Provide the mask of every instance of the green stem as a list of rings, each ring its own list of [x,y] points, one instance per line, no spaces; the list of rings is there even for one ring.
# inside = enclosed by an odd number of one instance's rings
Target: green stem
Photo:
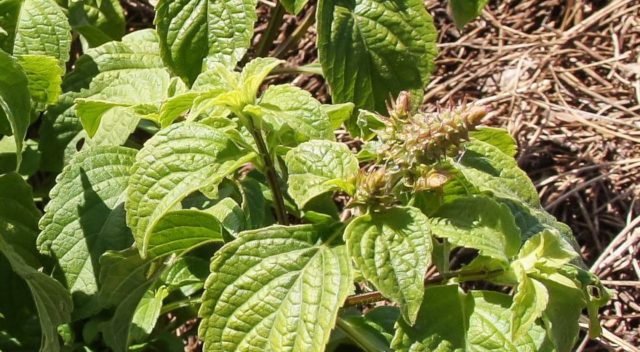
[[[366,352],[379,352],[378,346],[374,344],[368,339],[360,334],[350,325],[338,316],[336,323],[336,327],[341,330],[354,342],[361,348]]]
[[[261,38],[256,51],[256,57],[263,57],[267,56],[275,38],[279,31],[281,25],[283,21],[285,10],[281,3],[279,1],[276,6],[273,10],[267,27]]]
[[[248,121],[251,126],[250,131],[255,141],[262,160],[264,164],[264,169],[273,198],[275,213],[278,223],[285,225],[289,224],[284,201],[284,197],[279,184],[278,178],[272,157],[265,142],[260,130],[255,127],[251,119]]]
[[[323,76],[322,68],[319,63],[312,63],[307,65],[299,66],[280,66],[271,71],[270,76],[282,74],[301,74],[318,75]]]

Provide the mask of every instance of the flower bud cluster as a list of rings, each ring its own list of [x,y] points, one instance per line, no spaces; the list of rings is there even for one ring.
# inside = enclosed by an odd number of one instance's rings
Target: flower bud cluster
[[[389,117],[381,117],[384,127],[377,131],[379,146],[377,150],[384,166],[361,172],[356,179],[356,192],[350,205],[374,205],[378,207],[388,207],[398,202],[397,196],[409,192],[436,190],[441,189],[452,176],[443,167],[442,161],[459,153],[462,142],[469,140],[469,132],[476,128],[487,113],[484,108],[464,105],[456,108],[451,107],[435,113],[412,113],[409,94],[403,91],[396,101],[388,106]]]
[[[384,120],[386,128],[378,133],[383,145],[384,158],[403,169],[410,169],[420,165],[426,165],[436,163],[445,157],[457,154],[460,148],[460,144],[468,139],[469,135],[486,115],[487,111],[481,107],[471,107],[465,106],[446,109],[436,113],[428,113],[408,114],[403,111],[398,111],[396,104],[396,110],[390,112],[390,117]]]

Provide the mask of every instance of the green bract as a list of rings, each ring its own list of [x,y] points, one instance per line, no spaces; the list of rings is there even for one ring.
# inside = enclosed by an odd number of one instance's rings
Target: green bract
[[[177,351],[197,335],[206,351],[334,351],[349,345],[362,351],[570,351],[577,341],[582,310],[589,314],[592,338],[598,335],[597,310],[608,301],[608,291],[583,267],[571,231],[542,208],[535,187],[516,163],[517,143],[505,130],[479,126],[487,110],[467,105],[430,114],[415,111],[434,66],[437,31],[422,1],[336,0],[283,0],[270,13],[274,16],[251,49],[257,0],[160,0],[156,6],[155,28],[125,34],[125,15],[117,0],[0,0],[0,273],[4,279],[0,309],[0,350],[84,351]],[[300,39],[316,15],[320,63],[310,67],[291,67],[276,57],[256,57],[269,51],[284,12],[305,13],[300,29],[277,44],[274,56],[279,56]],[[285,72],[323,73],[331,90],[332,104],[323,104],[310,93],[285,81]],[[480,14],[484,1],[450,1],[455,22],[460,26]],[[475,290],[475,281],[511,289],[512,294]],[[464,248],[471,256],[454,267],[448,258]]]

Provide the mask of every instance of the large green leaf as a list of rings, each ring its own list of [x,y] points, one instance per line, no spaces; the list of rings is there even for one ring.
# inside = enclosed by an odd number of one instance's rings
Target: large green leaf
[[[318,48],[323,71],[331,89],[333,101],[337,103],[352,102],[359,108],[377,111],[381,113],[386,112],[386,100],[404,90],[421,90],[428,84],[436,52],[436,32],[432,19],[421,0],[392,1],[376,0],[321,0],[318,6]]]
[[[101,126],[102,118],[106,113],[117,107],[125,108],[132,113],[130,117],[123,113],[118,117],[123,120],[127,117],[136,119],[147,115],[158,114],[161,103],[168,98],[169,89],[171,85],[171,79],[169,73],[164,68],[150,69],[138,70],[116,76],[103,76],[94,78],[90,86],[89,91],[97,92],[89,97],[76,99],[76,113],[89,137],[94,137]],[[124,135],[128,136],[132,131]]]
[[[204,124],[187,122],[173,125],[161,131],[148,141],[137,156],[129,183],[126,205],[127,215],[127,222],[133,231],[135,240],[141,254],[145,256],[153,227],[162,216],[176,207],[183,198],[200,189],[210,188],[218,184],[222,179],[253,158],[254,154],[245,152],[238,147],[222,132]]]
[[[485,142],[475,139],[465,144],[465,150],[460,162],[455,164],[472,184],[482,191],[487,191],[492,193],[501,198],[507,198],[520,201],[536,209],[540,208],[540,204],[538,194],[533,184],[524,171],[519,168],[515,159],[511,156],[504,153],[497,147]]]
[[[222,63],[231,68],[241,59],[249,46],[253,33],[254,23],[257,17],[255,10],[257,0],[232,0],[228,1],[210,0],[179,0],[175,1],[161,0],[158,4],[156,10],[156,23],[161,44],[162,56],[168,66],[179,76],[189,83],[193,83],[200,72],[210,63]]]
[[[76,144],[87,137],[77,116],[74,103],[77,98],[90,98],[108,87],[111,82],[117,82],[119,77],[141,70],[149,70],[154,71],[163,67],[163,63],[160,57],[157,36],[153,30],[141,30],[125,36],[121,42],[110,42],[97,48],[88,49],[78,60],[75,65],[75,69],[66,76],[63,82],[63,94],[58,104],[48,110],[43,120],[40,132],[41,137],[40,148],[43,154],[43,169],[49,171],[60,171],[76,151]],[[112,135],[114,139],[102,140],[96,137],[95,142],[86,144],[119,144],[129,136],[126,132]],[[107,113],[103,118],[104,126],[108,127],[112,117]],[[99,86],[95,84],[89,89],[93,80],[104,83]]]
[[[511,157],[515,157],[518,150],[517,141],[510,135],[506,129],[483,126],[481,126],[477,129],[469,132],[469,136],[475,139],[485,142],[494,146],[501,150],[504,153]]]
[[[98,46],[112,40],[120,40],[125,33],[125,20],[123,10],[118,0],[74,0],[69,2],[68,13],[69,22],[73,29],[80,33],[87,41],[91,47]]]
[[[341,181],[345,183],[357,175],[359,168],[358,161],[351,151],[344,144],[330,141],[315,140],[301,144],[287,153],[285,159],[289,175],[289,193],[300,208],[304,207],[307,202],[324,193],[339,189],[337,182]]]
[[[424,292],[424,276],[431,261],[432,244],[430,234],[428,219],[420,210],[412,207],[396,207],[377,213],[370,213],[359,217],[350,223],[345,232],[345,239],[349,253],[365,278],[373,283],[383,295],[392,299],[400,305],[404,319],[413,324],[418,313]]]
[[[151,232],[148,247],[148,254],[151,258],[164,256],[173,253],[177,253],[181,254],[203,244],[214,242],[222,242],[222,230],[220,222],[212,215],[202,211],[196,210],[178,210],[166,214],[156,223]]]
[[[485,291],[473,291],[469,294],[464,294],[457,285],[427,287],[425,297],[416,324],[412,326],[401,318],[396,325],[396,334],[392,342],[392,347],[397,352],[414,351],[426,352],[430,351],[447,352],[484,352],[497,351],[520,352],[552,352],[553,348],[545,337],[544,331],[540,325],[533,325],[527,333],[517,340],[511,340],[510,321],[510,313],[511,297],[501,293]]]
[[[453,244],[464,247],[478,249],[481,254],[506,262],[512,257],[516,255],[520,245],[520,232],[508,208],[485,196],[470,196],[457,198],[439,208],[437,212],[429,219],[432,231],[436,236],[448,239]]]
[[[66,290],[60,283],[29,265],[21,255],[20,243],[16,236],[32,237],[35,231],[34,225],[37,221],[38,212],[33,204],[31,191],[28,186],[18,174],[11,173],[0,176],[0,196],[2,207],[0,207],[0,253],[6,256],[14,272],[26,282],[32,294],[37,310],[43,337],[40,350],[46,352],[56,352],[60,350],[59,337],[57,331],[57,326],[70,321],[72,306],[71,298]]]
[[[0,36],[0,49],[16,56],[25,55],[43,55],[55,57],[58,61],[59,66],[64,69],[69,57],[71,42],[71,29],[64,13],[54,0],[0,0],[0,26],[7,32],[6,36]]]
[[[458,28],[462,29],[466,24],[474,19],[481,14],[483,8],[488,2],[488,0],[449,0],[449,5],[455,22]]]
[[[352,289],[352,277],[349,260],[344,246],[330,247],[322,238],[333,238],[335,229],[323,229],[308,224],[288,227],[277,226],[241,233],[237,239],[226,245],[214,256],[211,266],[211,276],[207,279],[205,292],[199,315],[202,319],[198,334],[204,340],[204,351],[322,351],[333,328],[338,310]]]
[[[42,252],[53,256],[60,267],[67,287],[74,297],[75,307],[74,317],[84,317],[94,313],[99,309],[96,303],[98,288],[99,258],[106,250],[119,250],[128,247],[132,242],[132,235],[126,225],[124,207],[125,193],[130,173],[130,169],[135,159],[136,150],[122,147],[95,147],[77,154],[60,175],[50,195],[51,200],[45,208],[45,214],[39,223],[42,231],[38,238],[38,248]]]
[[[267,129],[273,135],[269,138],[274,144],[294,146],[303,142],[314,139],[323,139],[330,140],[335,139],[328,115],[324,111],[321,104],[308,92],[292,85],[278,85],[269,87],[259,100],[259,104],[246,107],[244,110],[261,119]]]
[[[28,79],[21,67],[16,63],[12,57],[0,50],[0,134],[10,135],[14,135],[16,150],[22,151],[22,147],[30,121],[31,104],[28,86]],[[19,169],[22,157],[22,153],[17,153],[17,170]]]

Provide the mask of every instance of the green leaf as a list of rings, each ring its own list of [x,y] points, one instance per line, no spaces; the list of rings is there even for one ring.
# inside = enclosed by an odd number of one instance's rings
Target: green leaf
[[[133,316],[130,337],[132,341],[140,342],[145,340],[153,330],[160,315],[163,304],[163,300],[168,295],[167,288],[161,287],[154,293],[148,291],[140,301]]]
[[[148,257],[153,258],[165,256],[174,253],[182,254],[187,252],[196,247],[213,242],[223,242],[221,224],[214,216],[202,211],[196,210],[179,210],[166,213],[161,219],[156,222],[150,234],[150,238],[148,244]]]
[[[540,279],[548,291],[549,299],[548,304],[543,316],[543,321],[549,337],[555,346],[558,352],[568,352],[572,350],[577,340],[579,332],[579,327],[578,323],[582,310],[585,306],[585,302],[582,294],[579,289],[565,286],[552,280]]]
[[[222,63],[231,69],[241,59],[249,46],[253,33],[254,22],[257,18],[255,10],[257,4],[257,0],[234,0],[226,1],[204,0],[180,0],[174,1],[160,0],[156,8],[156,23],[161,45],[162,56],[168,67],[187,82],[192,83],[208,63]]]
[[[39,251],[54,257],[61,270],[67,287],[73,296],[75,305],[74,317],[82,318],[97,312],[96,295],[98,288],[99,257],[107,250],[119,250],[128,247],[132,242],[131,231],[126,227],[124,207],[125,192],[137,150],[121,147],[97,147],[78,153],[58,177],[56,184],[50,193],[51,200],[45,208],[45,213],[40,222],[41,233],[37,243]]]
[[[402,352],[407,351],[438,351],[442,352],[455,351],[472,351],[485,352],[496,351],[519,352],[550,352],[554,350],[545,336],[543,328],[534,324],[528,332],[516,341],[511,339],[509,307],[512,303],[511,297],[502,293],[486,291],[473,291],[469,294],[464,294],[457,285],[427,287],[425,297],[416,323],[413,327],[402,319],[397,322],[395,335],[392,344],[394,351]]]
[[[0,209],[0,251],[7,259],[13,271],[25,281],[33,297],[37,310],[43,337],[40,350],[47,352],[51,351],[56,352],[60,350],[59,337],[57,331],[59,325],[69,322],[72,309],[71,297],[60,283],[29,265],[22,256],[21,242],[16,236],[32,237],[36,230],[34,226],[37,221],[38,213],[33,204],[32,195],[29,187],[18,174],[11,173],[0,176],[0,198],[3,205]]]
[[[211,266],[211,275],[207,280],[199,316],[203,318],[199,328],[199,334],[204,342],[204,351],[262,350],[288,351],[322,351],[329,338],[329,334],[334,325],[338,309],[352,290],[352,277],[349,260],[344,246],[331,247],[321,239],[328,236],[335,237],[335,229],[322,228],[311,225],[277,226],[241,233],[237,239],[226,245],[214,256]]]
[[[508,208],[485,196],[470,196],[457,198],[439,208],[437,212],[429,220],[433,234],[439,237],[448,239],[453,244],[464,247],[478,249],[481,254],[506,262],[517,253],[520,246],[520,232]]]
[[[410,0],[399,2],[376,0],[354,0],[349,2],[333,0],[321,0],[318,6],[318,49],[323,71],[331,89],[333,101],[337,103],[354,102],[357,108],[386,112],[386,100],[404,90],[422,90],[428,83],[436,54],[436,31],[431,18],[421,0]]]
[[[153,228],[159,219],[170,211],[183,199],[193,192],[216,185],[225,177],[253,158],[253,153],[246,153],[234,144],[226,134],[208,126],[198,123],[179,123],[162,130],[149,140],[138,154],[130,178],[126,204],[127,222],[132,230],[140,253],[145,257]]]
[[[73,154],[77,153],[76,144],[87,137],[75,112],[75,99],[80,98],[90,98],[107,88],[121,76],[140,70],[154,70],[164,67],[159,52],[157,37],[153,30],[141,30],[125,36],[121,42],[111,42],[99,47],[86,50],[84,55],[79,58],[75,65],[75,69],[66,76],[63,81],[63,89],[64,93],[61,97],[59,103],[48,110],[43,120],[40,132],[41,139],[40,148],[43,154],[43,163],[42,168],[47,171],[59,172]],[[93,142],[84,144],[120,144],[127,133],[113,133],[114,139],[110,140],[99,131]],[[104,127],[117,126],[114,122],[115,117],[107,113],[103,118]],[[93,80],[103,83],[99,86],[93,83],[93,89],[89,89]],[[125,124],[116,129],[121,132]]]
[[[123,10],[119,2],[115,0],[74,0],[69,2],[68,15],[70,26],[85,38],[91,47],[96,47],[112,40],[120,40],[125,33],[125,20]]]
[[[288,12],[292,14],[297,15],[304,7],[307,4],[308,0],[282,0],[281,3]]]
[[[454,21],[459,29],[461,29],[468,23],[477,17],[482,13],[482,9],[488,4],[488,0],[449,0],[450,9],[453,15]]]
[[[354,107],[355,107],[353,103],[345,103],[341,104],[326,104],[322,105],[322,109],[327,115],[331,124],[332,131],[340,128],[345,121],[349,120],[353,113]]]
[[[0,134],[14,135],[16,150],[21,151],[28,127],[30,123],[31,104],[29,96],[28,79],[21,67],[16,63],[12,57],[0,50]],[[16,170],[19,170],[22,157],[22,153],[17,153],[17,161]],[[7,121],[11,130],[7,130]]]
[[[108,77],[109,80],[105,82],[102,77],[94,79],[88,89],[97,93],[88,98],[76,98],[76,112],[89,136],[93,137],[100,127],[102,116],[107,112],[116,107],[126,107],[132,112],[141,117],[159,112],[161,102],[168,98],[168,92],[171,82],[170,74],[164,69],[149,69],[132,71],[125,74],[121,74],[116,77]]]
[[[114,314],[110,319],[100,324],[99,328],[102,332],[105,343],[115,352],[128,352],[128,346],[131,323],[137,307],[147,291],[163,271],[160,269],[150,273],[151,261],[140,258],[137,250],[132,248],[127,250],[118,252],[107,251],[100,259],[100,279],[101,285],[99,294],[100,302],[103,307],[116,307]]]
[[[465,351],[466,345],[466,332],[469,322],[470,308],[474,306],[472,298],[461,291],[457,285],[449,285],[447,286],[432,286],[426,288],[415,325],[407,323],[404,319],[399,319],[396,325],[396,332],[391,345],[392,349],[398,352],[421,351],[436,351],[440,352],[455,351]]]
[[[490,144],[477,140],[473,140],[465,144],[465,150],[460,162],[454,165],[464,174],[468,181],[482,191],[490,192],[498,197],[511,199],[520,201],[536,209],[540,208],[540,204],[537,191],[533,184],[524,171],[519,168],[516,161],[512,157],[505,154],[498,148]]]
[[[334,133],[327,114],[323,110],[321,104],[308,92],[292,85],[286,85],[270,86],[259,100],[259,104],[246,107],[244,111],[259,118],[268,126],[267,130],[271,132],[270,140],[275,140],[276,144],[293,146],[309,140],[316,139],[335,140]]]
[[[511,296],[502,293],[487,291],[471,291],[474,300],[473,311],[470,316],[467,334],[467,351],[488,352],[498,351],[515,352],[551,352],[555,350],[547,338],[543,328],[538,325],[533,325],[519,338],[513,341],[510,326],[511,312],[508,307],[512,304]]]
[[[0,25],[9,35],[0,37],[0,49],[16,56],[27,55],[42,55],[54,57],[58,60],[58,65],[64,70],[66,62],[68,61],[71,43],[71,29],[64,13],[54,0],[1,0],[0,5]]]
[[[404,318],[411,324],[415,323],[424,292],[424,276],[431,261],[432,244],[430,234],[428,218],[416,208],[405,207],[403,208],[393,208],[377,213],[372,213],[361,216],[352,221],[345,230],[345,239],[349,253],[365,278],[370,281],[379,289],[381,293],[399,304]]]
[[[391,352],[390,344],[394,331],[393,327],[395,322],[400,316],[399,310],[395,307],[385,306],[377,307],[371,310],[365,315],[351,315],[339,318],[337,324],[337,328],[343,332],[354,342],[366,351],[375,352]]]
[[[49,56],[35,55],[24,55],[17,58],[17,61],[24,71],[28,79],[28,88],[31,95],[31,99],[35,102],[44,105],[48,105],[55,104],[62,93],[61,87],[62,81],[63,69],[59,67],[55,58]]]
[[[225,230],[235,238],[239,233],[247,228],[247,220],[243,211],[233,198],[223,198],[220,202],[216,203],[213,207],[206,209],[206,212],[214,216],[220,223]]]
[[[512,340],[515,341],[526,335],[535,324],[536,320],[541,317],[549,301],[549,293],[543,284],[539,281],[533,278],[529,278],[522,267],[516,270],[519,282],[516,291],[511,308],[511,318],[510,316],[511,326]]]
[[[335,183],[330,182],[338,180],[347,181],[356,176],[359,169],[358,161],[345,144],[329,141],[315,140],[301,144],[287,153],[285,159],[289,175],[289,193],[299,207],[301,208],[312,199],[324,193],[338,189]]]
[[[163,283],[168,286],[169,291],[179,288],[184,295],[187,296],[191,295],[198,291],[204,287],[204,283],[209,273],[209,261],[193,256],[185,255],[177,259],[174,264],[163,273]]]
[[[548,230],[544,230],[526,241],[520,250],[517,257],[517,262],[527,272],[535,272],[538,270],[546,271],[561,268],[579,255],[571,246],[554,232]]]
[[[274,58],[267,57],[265,58],[256,58],[246,64],[239,77],[240,90],[244,101],[246,104],[254,102],[258,93],[260,87],[271,71],[284,62],[285,61]]]
[[[497,148],[505,154],[511,157],[515,157],[517,153],[518,149],[517,143],[507,130],[500,128],[481,126],[477,130],[469,132],[469,136],[473,138],[492,145]]]

